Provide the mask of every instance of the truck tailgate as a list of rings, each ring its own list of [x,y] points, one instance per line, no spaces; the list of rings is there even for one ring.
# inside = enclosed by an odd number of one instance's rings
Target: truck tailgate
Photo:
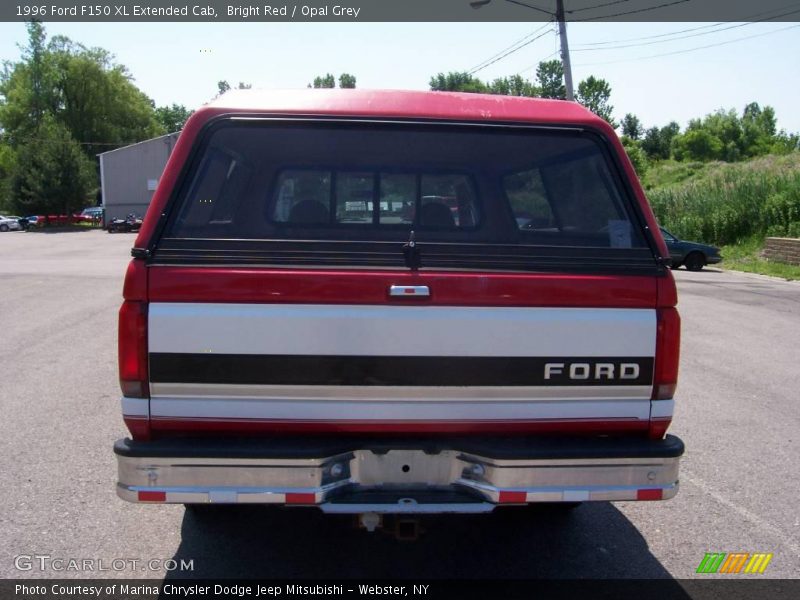
[[[617,431],[648,428],[656,337],[655,284],[652,278],[430,273],[413,275],[413,284],[427,288],[427,297],[390,297],[391,282],[411,286],[406,274],[380,273],[294,274],[292,291],[282,289],[282,271],[241,270],[233,281],[230,270],[218,271],[229,285],[221,286],[210,269],[196,270],[154,266],[150,272],[149,345],[151,424],[154,430],[272,431],[279,430],[344,430],[357,431],[590,430]],[[361,290],[342,294],[347,277],[358,279]],[[180,291],[189,287],[202,302],[186,302]],[[594,300],[587,305],[580,286],[594,289]],[[556,293],[568,282],[574,298]],[[614,288],[614,299],[602,292]],[[463,292],[452,298],[453,288]]]

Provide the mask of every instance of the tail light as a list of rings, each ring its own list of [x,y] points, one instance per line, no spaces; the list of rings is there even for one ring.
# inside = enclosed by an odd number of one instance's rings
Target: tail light
[[[120,385],[123,396],[136,406],[137,402],[130,399],[139,398],[139,410],[134,410],[132,414],[123,414],[124,420],[134,439],[150,439],[149,410],[142,410],[141,404],[148,405],[149,391],[147,340],[147,318],[148,314],[147,293],[147,268],[143,260],[134,259],[129,263],[124,282],[123,291],[124,302],[119,312],[118,351]]]
[[[118,348],[120,387],[124,396],[130,398],[149,398],[147,347],[147,302],[125,300],[119,312],[119,325]]]
[[[680,338],[680,317],[676,308],[659,308],[657,312],[657,330],[656,351],[652,400],[661,400],[672,399],[676,391],[679,362]]]
[[[678,312],[674,307],[657,309],[657,334],[653,389],[651,399],[668,403],[659,405],[654,402],[651,406],[651,414],[649,426],[649,438],[662,440],[672,420],[672,399],[676,391],[679,360],[680,338],[680,318]]]

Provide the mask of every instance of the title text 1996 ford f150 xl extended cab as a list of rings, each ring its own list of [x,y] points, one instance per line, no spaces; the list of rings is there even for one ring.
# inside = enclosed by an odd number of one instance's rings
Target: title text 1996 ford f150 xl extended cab
[[[119,359],[123,414],[132,438],[117,441],[118,493],[125,501],[159,503],[262,503],[315,506],[330,513],[381,514],[490,511],[499,505],[669,499],[676,494],[682,441],[665,433],[672,417],[678,366],[680,323],[667,249],[626,154],[610,126],[576,103],[454,93],[307,90],[288,92],[231,92],[197,111],[188,122],[167,165],[132,252],[119,319]]]

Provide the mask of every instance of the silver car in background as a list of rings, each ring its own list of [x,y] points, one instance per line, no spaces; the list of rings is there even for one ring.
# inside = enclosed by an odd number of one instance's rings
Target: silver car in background
[[[0,215],[0,232],[5,232],[13,230],[20,230],[21,228],[17,217],[11,217],[3,215]]]

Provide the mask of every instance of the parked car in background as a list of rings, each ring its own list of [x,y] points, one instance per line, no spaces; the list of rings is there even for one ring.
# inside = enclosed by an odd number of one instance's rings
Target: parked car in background
[[[28,223],[26,229],[35,228],[40,228],[50,226],[63,226],[72,224],[81,221],[78,215],[52,215],[34,215],[20,218]]]
[[[20,229],[24,230],[27,226],[27,222],[24,218],[14,215],[6,215],[4,216],[8,219],[16,220],[19,225],[20,225]]]
[[[715,246],[694,242],[679,239],[662,227],[659,228],[670,252],[671,266],[674,269],[683,265],[690,271],[698,271],[708,264],[715,264],[721,262],[722,258],[720,254],[720,249]]]
[[[75,220],[78,222],[82,222],[94,224],[97,224],[101,222],[103,217],[104,211],[103,207],[97,206],[92,207],[88,207],[78,214],[74,215]]]
[[[28,227],[37,227],[39,228],[47,226],[58,226],[67,225],[75,222],[75,215],[52,215],[42,215],[25,217],[25,219],[28,223]]]
[[[19,222],[17,217],[12,217],[8,216],[0,215],[0,232],[5,232],[13,230],[20,230],[21,226]]]

